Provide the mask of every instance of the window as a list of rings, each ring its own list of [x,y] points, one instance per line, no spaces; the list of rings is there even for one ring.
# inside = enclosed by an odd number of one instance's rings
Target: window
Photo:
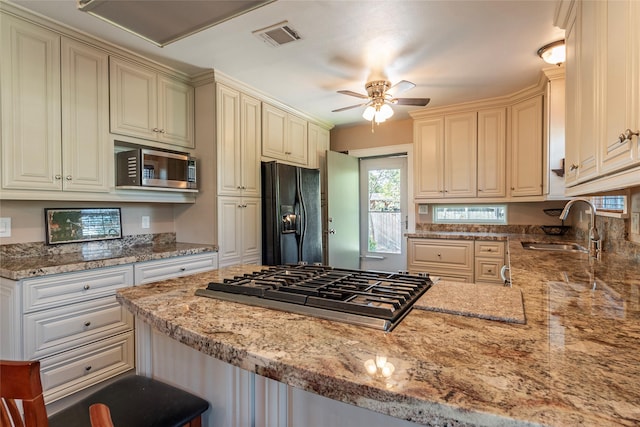
[[[487,224],[506,224],[506,219],[507,209],[505,205],[448,205],[441,205],[433,207],[433,223],[447,223],[476,224],[480,223]]]
[[[627,200],[627,196],[623,195],[614,195],[610,196],[594,196],[590,198],[596,208],[597,214],[603,216],[626,217],[627,212],[627,208],[626,204]]]

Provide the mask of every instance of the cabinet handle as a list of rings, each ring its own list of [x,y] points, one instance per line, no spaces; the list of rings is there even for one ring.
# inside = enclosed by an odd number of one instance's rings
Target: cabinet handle
[[[570,167],[570,171],[574,171],[578,169],[579,167],[579,165],[573,164]]]
[[[482,192],[483,190],[482,189],[478,189],[478,192]]]
[[[87,372],[91,370],[92,368],[92,366],[90,365],[85,367],[85,371],[87,371]]]
[[[493,249],[489,248],[488,247],[487,252],[492,252],[492,250]]]
[[[437,253],[437,256],[440,257],[441,257],[441,253]]]
[[[511,187],[511,190],[514,191],[515,189],[515,187]]]
[[[72,180],[72,176],[71,175],[67,175],[66,178],[67,181],[71,181]]]
[[[186,268],[184,267],[180,267],[180,271],[182,272],[186,271]]]
[[[493,274],[493,272],[490,268],[488,271],[488,273]]]
[[[154,132],[158,132],[161,131],[157,128],[153,128],[152,131]]]
[[[160,129],[159,132],[163,134],[167,133],[166,132],[164,129]]]
[[[631,141],[633,136],[640,136],[640,130],[636,131],[635,132],[630,129],[626,129],[624,132],[619,135],[619,142],[622,143],[626,141],[627,140]]]
[[[90,285],[89,284],[85,284],[83,287],[84,290],[88,290],[90,289]]]
[[[89,327],[91,324],[91,322],[90,321],[86,321],[84,324],[85,327]]]
[[[62,178],[63,177],[59,174],[56,174],[54,177],[55,180],[61,180]]]

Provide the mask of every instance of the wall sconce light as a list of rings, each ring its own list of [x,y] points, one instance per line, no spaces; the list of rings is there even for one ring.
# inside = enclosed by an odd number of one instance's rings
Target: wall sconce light
[[[559,65],[565,62],[566,56],[565,40],[563,39],[548,44],[540,48],[537,53],[544,61],[550,64]]]

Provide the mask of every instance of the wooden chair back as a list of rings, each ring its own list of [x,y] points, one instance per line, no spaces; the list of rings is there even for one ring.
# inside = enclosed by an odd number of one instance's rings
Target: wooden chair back
[[[8,427],[13,425],[17,427],[49,427],[40,376],[40,361],[0,361],[0,427]],[[23,414],[22,416],[17,403],[22,402]]]

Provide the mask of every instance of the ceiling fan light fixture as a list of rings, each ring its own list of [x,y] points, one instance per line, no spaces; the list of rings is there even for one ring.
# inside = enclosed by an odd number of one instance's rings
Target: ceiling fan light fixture
[[[537,53],[544,61],[550,64],[559,65],[565,62],[566,58],[566,51],[565,40],[563,39],[548,44],[540,48]]]
[[[394,112],[390,105],[386,103],[380,107],[380,109],[379,113],[382,114],[385,120],[390,118],[393,116]]]
[[[374,117],[376,114],[376,109],[372,106],[370,105],[366,107],[362,115],[362,117],[366,120],[370,121],[374,119]]]

